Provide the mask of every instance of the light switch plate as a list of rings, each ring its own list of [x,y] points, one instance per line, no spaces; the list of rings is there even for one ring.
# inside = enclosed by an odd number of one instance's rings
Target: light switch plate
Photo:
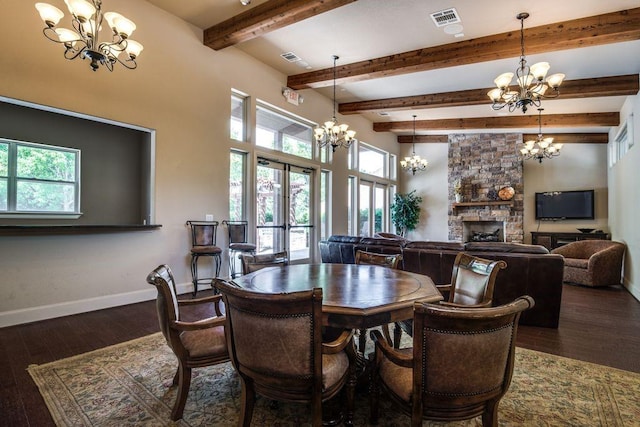
[[[211,214],[206,214],[205,216],[205,220],[208,221],[213,221],[213,215]]]

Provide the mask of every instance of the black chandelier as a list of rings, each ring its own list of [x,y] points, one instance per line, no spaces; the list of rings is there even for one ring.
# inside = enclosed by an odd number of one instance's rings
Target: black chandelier
[[[542,98],[556,98],[559,94],[559,87],[566,75],[560,73],[554,74],[545,79],[546,74],[550,67],[549,62],[539,62],[529,67],[525,58],[524,43],[524,20],[529,17],[528,13],[524,12],[517,15],[521,23],[520,38],[521,49],[520,64],[515,73],[516,80],[517,86],[514,91],[510,87],[514,74],[509,72],[499,75],[494,81],[497,87],[488,92],[488,96],[493,101],[492,108],[498,110],[508,106],[510,113],[520,108],[524,114],[530,105],[540,107]],[[550,86],[553,92],[549,94],[545,93]]]
[[[115,12],[101,12],[102,0],[64,0],[72,16],[71,22],[73,30],[65,28],[55,28],[59,21],[64,17],[64,13],[56,7],[46,3],[36,3],[35,6],[46,26],[43,30],[44,35],[50,40],[65,45],[64,55],[66,59],[72,60],[78,57],[89,59],[91,68],[94,72],[102,65],[112,72],[116,62],[129,69],[134,69],[138,66],[135,60],[143,49],[141,44],[128,38],[137,27],[132,21]],[[100,42],[99,37],[102,27],[103,20],[107,21],[111,39],[107,41]]]

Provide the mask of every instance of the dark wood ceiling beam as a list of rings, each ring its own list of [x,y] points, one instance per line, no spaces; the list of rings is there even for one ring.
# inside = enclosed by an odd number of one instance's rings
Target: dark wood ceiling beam
[[[371,112],[392,111],[476,105],[491,104],[486,92],[494,88],[484,88],[450,92],[391,98],[339,104],[339,113],[345,115]],[[571,80],[566,80],[560,88],[560,99],[572,99],[594,97],[636,95],[640,89],[640,78],[638,74]]]
[[[538,115],[510,115],[508,116],[469,118],[424,120],[415,120],[415,130],[450,130],[485,129],[538,128]],[[541,123],[543,127],[562,127],[619,126],[619,112],[611,113],[588,113],[570,114],[542,115]],[[413,131],[414,121],[397,121],[395,122],[375,122],[372,129],[377,132],[390,132]]]
[[[430,47],[349,64],[336,66],[336,79],[338,83],[351,82],[392,76],[501,59],[520,56],[520,29],[514,31],[443,45]],[[547,52],[607,44],[640,39],[640,7],[595,16],[549,24],[531,28],[525,28],[525,54],[529,55]],[[289,76],[287,86],[294,89],[315,88],[330,86],[333,82],[333,67]]]
[[[308,18],[351,3],[358,0],[269,0],[227,20],[213,26],[205,30],[203,38],[204,44],[212,49],[217,50],[261,36],[269,32],[298,22]]]
[[[415,143],[444,143],[448,142],[448,135],[415,135]],[[409,144],[413,142],[413,135],[400,135],[396,138],[398,143],[409,143]]]
[[[554,137],[554,143],[561,143],[565,144],[570,143],[608,144],[608,133],[550,133],[552,134],[543,133],[544,137]],[[538,134],[523,134],[523,141],[532,140],[537,139]]]

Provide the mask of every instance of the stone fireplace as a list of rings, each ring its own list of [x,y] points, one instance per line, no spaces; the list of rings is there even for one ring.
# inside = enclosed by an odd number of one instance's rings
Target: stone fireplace
[[[523,226],[523,184],[522,163],[516,148],[522,141],[522,134],[453,134],[449,136],[448,184],[449,188],[449,240],[465,242],[470,241],[494,241],[522,243],[524,238]],[[498,191],[505,186],[512,186],[516,192],[511,200],[501,200],[498,196]],[[453,188],[456,181],[460,181],[462,189],[462,202],[456,202]],[[475,238],[484,240],[473,240],[474,231],[481,236]]]

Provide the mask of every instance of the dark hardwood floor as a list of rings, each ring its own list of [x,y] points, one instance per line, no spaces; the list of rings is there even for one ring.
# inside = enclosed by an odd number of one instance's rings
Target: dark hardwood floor
[[[0,329],[0,426],[54,426],[48,410],[37,389],[26,370],[30,364],[41,364],[93,350],[153,333],[159,331],[155,310],[155,301],[150,301],[131,305]],[[559,329],[520,326],[516,345],[527,348],[640,373],[640,304],[622,287],[599,288],[595,289],[564,285]]]

